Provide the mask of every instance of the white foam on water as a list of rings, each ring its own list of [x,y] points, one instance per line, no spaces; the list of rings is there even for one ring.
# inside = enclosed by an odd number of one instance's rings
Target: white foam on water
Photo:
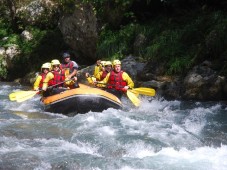
[[[32,98],[23,102],[17,103],[19,102],[12,101],[8,102],[8,100],[6,100],[4,101],[5,105],[4,104],[4,109],[14,111],[18,111],[35,112],[43,112],[43,109],[40,104],[40,97],[38,96],[36,96]]]
[[[112,128],[108,126],[103,126],[105,127],[99,128],[97,130],[100,134],[101,132],[103,136],[104,133],[106,136],[114,136],[115,134],[115,129]]]
[[[88,143],[84,143],[80,141],[78,141],[75,143],[71,143],[71,142],[59,139],[33,139],[32,141],[27,139],[21,140],[11,137],[2,137],[1,136],[0,141],[11,141],[6,144],[7,145],[2,146],[0,150],[0,154],[5,153],[10,153],[24,151],[32,153],[36,153],[38,155],[42,157],[43,156],[53,155],[63,151],[73,153],[81,153],[94,155],[99,156],[98,151],[99,148],[95,146]],[[36,143],[37,147],[33,147],[32,143]]]
[[[163,148],[160,151],[156,152],[154,151],[153,147],[148,144],[143,143],[145,142],[140,141],[140,142],[125,145],[127,152],[123,157],[128,158],[133,158],[133,159],[137,158],[148,161],[153,163],[157,162],[161,163],[163,160],[164,162],[162,163],[164,167],[169,167],[166,169],[182,169],[179,167],[186,167],[188,166],[192,168],[190,169],[201,169],[202,166],[204,169],[219,170],[226,170],[227,164],[227,147],[226,145],[222,145],[222,146],[218,148],[206,147],[200,147],[193,150],[189,150],[185,148],[180,148],[182,149],[177,150],[171,147]],[[191,168],[186,168],[189,169]]]
[[[147,97],[143,97],[141,100],[141,105],[136,109],[141,112],[145,112],[156,113],[161,111],[161,112],[165,109],[171,106],[178,106],[182,103],[181,102],[176,100],[172,101],[168,101],[163,99],[154,99],[150,101],[149,101]]]
[[[205,147],[201,147],[194,150],[188,150],[184,148],[182,148],[179,150],[175,150],[172,148],[165,148],[160,151],[161,152],[156,153],[156,156],[159,156],[166,157],[167,162],[168,160],[169,159],[173,159],[177,160],[178,163],[183,162],[195,163],[200,162],[206,162],[211,166],[209,167],[210,169],[219,170],[217,169],[222,170],[226,169],[227,165],[227,160],[226,162],[227,154],[227,147],[226,145],[218,148]]]
[[[42,161],[39,166],[38,164],[38,167],[35,167],[34,170],[50,170],[52,167],[50,163]]]
[[[126,144],[125,146],[126,150],[127,153],[122,157],[140,158],[140,159],[148,156],[152,156],[155,155],[154,149],[155,148],[150,145],[146,144],[142,141],[136,141],[138,142],[134,142],[130,144]]]
[[[181,108],[181,101],[168,101],[161,99],[154,99],[149,102],[147,97],[141,97],[141,107],[135,108],[131,102],[126,110],[108,109],[100,113],[92,112],[75,116],[71,118],[62,115],[59,119],[49,121],[37,120],[33,127],[34,120],[7,120],[1,123],[4,127],[3,131],[5,135],[14,135],[14,131],[16,137],[10,137],[4,136],[0,137],[0,155],[10,155],[13,153],[26,153],[30,154],[35,153],[43,162],[35,169],[45,169],[45,166],[51,168],[51,159],[57,161],[63,159],[67,160],[69,155],[79,155],[81,159],[85,158],[89,162],[91,157],[96,157],[93,161],[103,167],[108,167],[105,163],[106,160],[114,163],[110,166],[116,170],[115,163],[119,169],[133,170],[138,169],[144,170],[149,169],[177,169],[199,170],[203,169],[220,170],[225,170],[227,166],[226,162],[227,154],[227,146],[223,145],[215,148],[204,146],[197,137],[207,124],[209,116],[215,116],[221,107],[219,104],[210,106],[199,102],[187,108]],[[11,102],[8,99],[3,101],[8,110],[32,112],[43,112],[38,103],[40,98],[36,96],[30,100],[21,103]],[[31,121],[29,125],[30,130],[24,129],[17,129],[19,130],[10,129],[15,122],[20,124],[27,123],[27,121]],[[49,127],[56,127],[60,135],[49,130]],[[80,168],[100,169],[94,166],[94,168],[88,166]],[[77,160],[72,160],[71,167],[75,164]],[[56,115],[57,114],[45,112],[44,114]],[[26,132],[22,135],[18,133]]]
[[[204,128],[207,123],[206,117],[210,115],[215,114],[214,110],[215,111],[221,108],[220,107],[219,105],[218,105],[216,105],[209,108],[200,107],[192,109],[187,117],[185,118],[184,125],[186,129],[193,133],[199,134],[203,128]]]
[[[148,168],[150,169],[142,168],[133,168],[129,166],[124,166],[119,169],[117,170],[156,170],[152,168],[153,169]]]

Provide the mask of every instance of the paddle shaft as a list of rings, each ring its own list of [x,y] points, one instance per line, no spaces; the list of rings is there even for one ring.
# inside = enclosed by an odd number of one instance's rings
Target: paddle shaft
[[[155,96],[155,92],[156,93],[154,89],[152,88],[142,87],[138,87],[140,88],[129,88],[128,90],[132,91],[133,93],[149,96],[153,96],[151,97]],[[104,83],[101,83],[97,82],[97,84],[102,84],[108,86],[113,86],[113,87],[117,85],[112,85]],[[125,86],[120,86],[118,87],[122,88]]]
[[[140,101],[137,97],[133,92],[132,93],[129,87],[129,90],[125,91],[127,96],[133,104],[137,107],[140,105]],[[115,86],[117,85],[113,85],[102,83],[97,83],[100,84],[104,84],[108,86],[108,85],[111,86]],[[122,87],[123,89],[124,86],[118,86],[121,88]],[[123,90],[119,90],[122,92],[123,94]],[[117,91],[119,91],[118,89]]]
[[[54,85],[50,86],[47,87],[50,88],[60,85],[64,83],[72,80],[74,78],[70,78],[72,79],[66,80],[64,81]],[[44,90],[39,90],[39,92],[42,91]]]
[[[10,94],[9,95],[10,100],[13,101],[22,99],[27,100],[25,99],[30,97],[28,96],[32,97],[36,94],[37,94],[42,91],[44,90],[41,89],[37,91],[20,91],[14,92]],[[73,80],[71,79],[64,81],[54,85],[48,87],[50,88],[54,87],[68,81]]]
[[[116,85],[112,84],[114,85],[110,84],[102,83],[97,82],[97,84],[100,84],[108,86],[114,86],[112,87],[118,86]],[[120,88],[124,88],[126,86],[119,86]],[[130,87],[129,89],[131,89]]]

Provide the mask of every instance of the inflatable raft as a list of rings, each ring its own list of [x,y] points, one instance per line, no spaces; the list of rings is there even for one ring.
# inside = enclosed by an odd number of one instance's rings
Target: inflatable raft
[[[72,89],[67,90],[59,94],[54,95],[43,98],[42,99],[45,109],[48,112],[59,113],[70,116],[73,116],[79,113],[86,113],[90,111],[99,112],[100,112],[109,108],[121,109],[122,108],[122,104],[120,100],[114,95],[103,90],[97,88],[93,88],[85,85],[84,84],[80,84],[80,88]]]

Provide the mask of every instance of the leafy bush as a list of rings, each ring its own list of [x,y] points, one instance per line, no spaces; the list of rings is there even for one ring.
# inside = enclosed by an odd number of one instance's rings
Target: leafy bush
[[[172,75],[180,73],[182,74],[185,73],[186,70],[190,68],[193,62],[193,61],[190,56],[185,56],[187,57],[182,57],[174,58],[170,59],[170,60],[167,65],[169,67],[167,67],[168,69],[166,73],[170,75]]]
[[[135,25],[131,24],[125,27],[122,27],[122,29],[118,31],[105,30],[101,32],[98,47],[97,52],[97,56],[100,58],[110,58],[114,59],[115,58],[122,59],[123,57],[124,56],[130,54],[132,51],[132,46],[134,38],[134,35]]]

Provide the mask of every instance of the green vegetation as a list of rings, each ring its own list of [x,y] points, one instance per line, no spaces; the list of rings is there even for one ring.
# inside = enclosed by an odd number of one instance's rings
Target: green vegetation
[[[32,40],[28,41],[23,40],[21,36],[17,34],[8,34],[8,38],[4,41],[0,41],[0,46],[5,48],[9,47],[13,44],[16,44],[19,48],[21,52],[21,54],[17,57],[13,58],[12,63],[14,65],[13,69],[8,70],[7,72],[5,67],[1,65],[0,76],[0,77],[7,78],[8,75],[11,79],[23,76],[29,71],[34,70],[40,70],[40,65],[41,65],[45,62],[49,61],[50,59],[57,58],[59,59],[61,57],[59,55],[61,51],[67,48],[68,48],[65,44],[63,40],[60,32],[58,29],[54,30],[41,30],[38,28],[33,27],[27,30],[33,35],[33,36]],[[0,37],[1,39],[6,36],[5,35]],[[3,58],[1,58],[0,62],[1,64],[1,62]]]
[[[227,47],[227,30],[226,13],[219,11],[214,11],[214,12],[187,14],[189,15],[173,17],[160,16],[144,24],[129,24],[116,31],[107,29],[102,31],[100,35],[100,39],[98,47],[98,55],[101,59],[104,56],[109,56],[109,58],[121,58],[130,54],[135,56],[142,61],[154,61],[158,63],[164,63],[166,67],[166,74],[182,74],[186,72],[194,65],[205,60],[209,60],[214,63],[216,68],[222,68],[223,60],[227,61],[227,56],[225,55],[227,52],[226,45]],[[136,37],[142,34],[145,38],[144,42],[138,47],[133,47]],[[226,68],[219,73],[226,74],[227,72]],[[222,61],[219,60],[222,55]]]
[[[227,3],[223,0],[218,1],[170,0],[163,1],[159,0],[138,1],[132,0],[82,0],[81,3],[92,5],[98,20],[98,30],[99,40],[97,46],[97,58],[106,59],[122,59],[129,54],[135,56],[138,61],[152,61],[157,64],[162,63],[166,69],[164,73],[170,75],[179,74],[184,74],[195,65],[207,60],[211,61],[218,72],[222,75],[227,75],[227,22],[226,15]],[[31,0],[26,0],[20,2],[11,0],[4,4],[0,1],[1,11],[7,11],[0,15],[0,47],[6,48],[14,44],[18,45],[21,51],[20,56],[13,59],[14,68],[7,70],[3,62],[3,56],[0,57],[0,77],[10,79],[23,76],[29,71],[38,70],[41,64],[55,58],[59,58],[59,54],[64,50],[69,48],[64,42],[61,34],[57,26],[57,21],[63,13],[69,15],[77,8],[81,7],[81,4],[72,0],[65,1],[63,0],[52,0],[59,5],[52,11],[53,15],[49,16],[48,9],[38,22],[30,24],[26,22],[27,15],[20,14],[16,17],[12,10],[10,16],[7,12],[13,7],[17,8]],[[25,29],[32,33],[33,37],[32,41],[26,41],[21,38],[20,33]]]
[[[127,54],[130,53],[133,43],[135,26],[133,23],[122,28],[121,30],[117,31],[105,30],[101,32],[100,37],[97,54],[99,58],[107,58],[112,59],[112,60],[116,58],[121,59]]]

